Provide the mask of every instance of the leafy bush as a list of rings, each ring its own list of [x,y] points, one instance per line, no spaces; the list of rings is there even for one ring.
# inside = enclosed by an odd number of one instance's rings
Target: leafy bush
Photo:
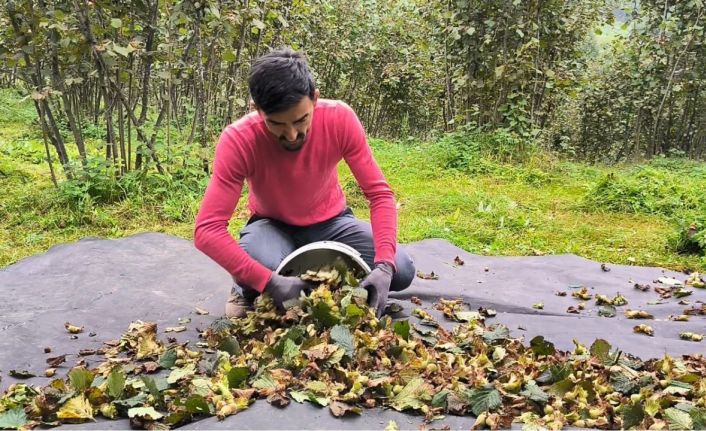
[[[587,194],[584,199],[583,206],[587,208],[621,212],[652,214],[658,214],[666,216],[672,216],[684,211],[700,209],[706,212],[706,192],[704,188],[688,182],[681,175],[650,166],[644,166],[620,176],[613,173],[604,176]]]
[[[162,174],[144,171],[131,171],[122,175],[117,175],[116,167],[103,159],[90,157],[85,166],[79,164],[70,166],[74,177],[59,184],[59,200],[81,213],[91,212],[96,204],[107,204],[124,200],[136,200],[142,205],[155,206],[166,219],[176,221],[186,221],[194,218],[207,183],[208,178],[203,170],[194,170],[183,167],[172,174]]]
[[[706,215],[702,214],[698,216],[690,219],[682,219],[679,223],[679,228],[673,237],[670,242],[670,248],[678,253],[687,254],[697,254],[706,255]]]
[[[0,120],[4,123],[22,123],[27,124],[36,120],[36,112],[30,100],[23,98],[22,90],[6,88],[7,89],[0,89]]]
[[[484,174],[497,171],[497,163],[525,162],[534,151],[534,146],[527,140],[514,133],[504,129],[500,129],[490,132],[469,128],[462,128],[461,130],[443,136],[437,142],[445,167],[454,169],[471,174]]]

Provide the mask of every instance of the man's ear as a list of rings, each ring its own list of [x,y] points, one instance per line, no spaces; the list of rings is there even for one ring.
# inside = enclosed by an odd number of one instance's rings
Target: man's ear
[[[249,101],[249,107],[251,111],[251,112],[256,110],[259,111],[260,111],[259,109],[252,98]]]
[[[313,101],[313,105],[316,106],[316,104],[319,98],[320,94],[320,92],[318,88],[316,89],[315,89]]]

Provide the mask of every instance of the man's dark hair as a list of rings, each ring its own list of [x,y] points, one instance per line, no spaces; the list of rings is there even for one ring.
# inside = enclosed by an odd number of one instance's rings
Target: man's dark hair
[[[307,96],[313,99],[315,91],[315,84],[304,55],[287,48],[274,50],[258,58],[254,63],[251,69],[249,79],[249,88],[251,96],[256,106],[267,114],[282,112],[298,104],[303,97]]]

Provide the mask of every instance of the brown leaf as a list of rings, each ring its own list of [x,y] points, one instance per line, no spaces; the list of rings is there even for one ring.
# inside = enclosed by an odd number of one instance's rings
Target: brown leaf
[[[465,264],[465,262],[458,256],[457,255],[454,259],[454,264],[458,266],[461,266]]]
[[[115,347],[119,346],[120,342],[119,340],[107,340],[109,341],[105,341],[102,343],[110,347]]]
[[[422,305],[422,301],[417,297],[416,296],[412,296],[410,299],[411,302],[417,305]]]
[[[281,392],[276,392],[271,394],[267,397],[267,401],[272,405],[279,408],[283,408],[287,406],[290,402],[290,400],[285,393]]]
[[[559,291],[555,292],[555,295],[558,296],[563,297],[567,296],[567,292],[565,291]]]
[[[47,358],[46,361],[47,365],[48,365],[53,368],[57,367],[61,364],[65,362],[66,362],[66,354],[58,356]]]
[[[700,308],[696,307],[688,308],[684,310],[684,314],[689,315],[706,315],[706,304],[702,304]]]
[[[96,349],[83,349],[79,351],[79,355],[82,356],[86,356],[95,355],[97,351]]]
[[[332,401],[329,406],[332,415],[336,417],[341,417],[348,413],[353,413],[360,414],[362,410],[358,407],[354,406],[338,401]]]
[[[146,373],[151,373],[155,372],[160,368],[160,364],[154,361],[148,361],[143,364],[144,369]]]
[[[601,266],[601,270],[604,272],[609,272],[611,269],[604,263],[602,263]]]
[[[253,388],[249,388],[247,389],[233,389],[232,391],[235,396],[239,398],[242,398],[248,400],[252,399],[256,394],[257,390]]]
[[[636,283],[634,285],[635,290],[636,289],[645,292],[649,290],[650,290],[651,286],[648,284],[643,285]]]
[[[567,309],[567,313],[578,314],[580,314],[580,310],[577,307],[573,306],[569,306]]]
[[[48,354],[49,353],[53,350],[49,347],[45,347],[44,349],[44,353]]]
[[[659,294],[662,299],[667,299],[671,297],[672,295],[672,291],[670,288],[660,287],[655,287],[654,290]]]

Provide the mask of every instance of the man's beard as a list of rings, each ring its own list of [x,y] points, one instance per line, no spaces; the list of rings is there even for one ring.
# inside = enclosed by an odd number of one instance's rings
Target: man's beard
[[[280,136],[278,140],[280,144],[286,151],[295,152],[301,150],[304,144],[306,137],[306,133],[299,132],[296,137],[295,141],[291,142],[287,140],[284,136]]]

